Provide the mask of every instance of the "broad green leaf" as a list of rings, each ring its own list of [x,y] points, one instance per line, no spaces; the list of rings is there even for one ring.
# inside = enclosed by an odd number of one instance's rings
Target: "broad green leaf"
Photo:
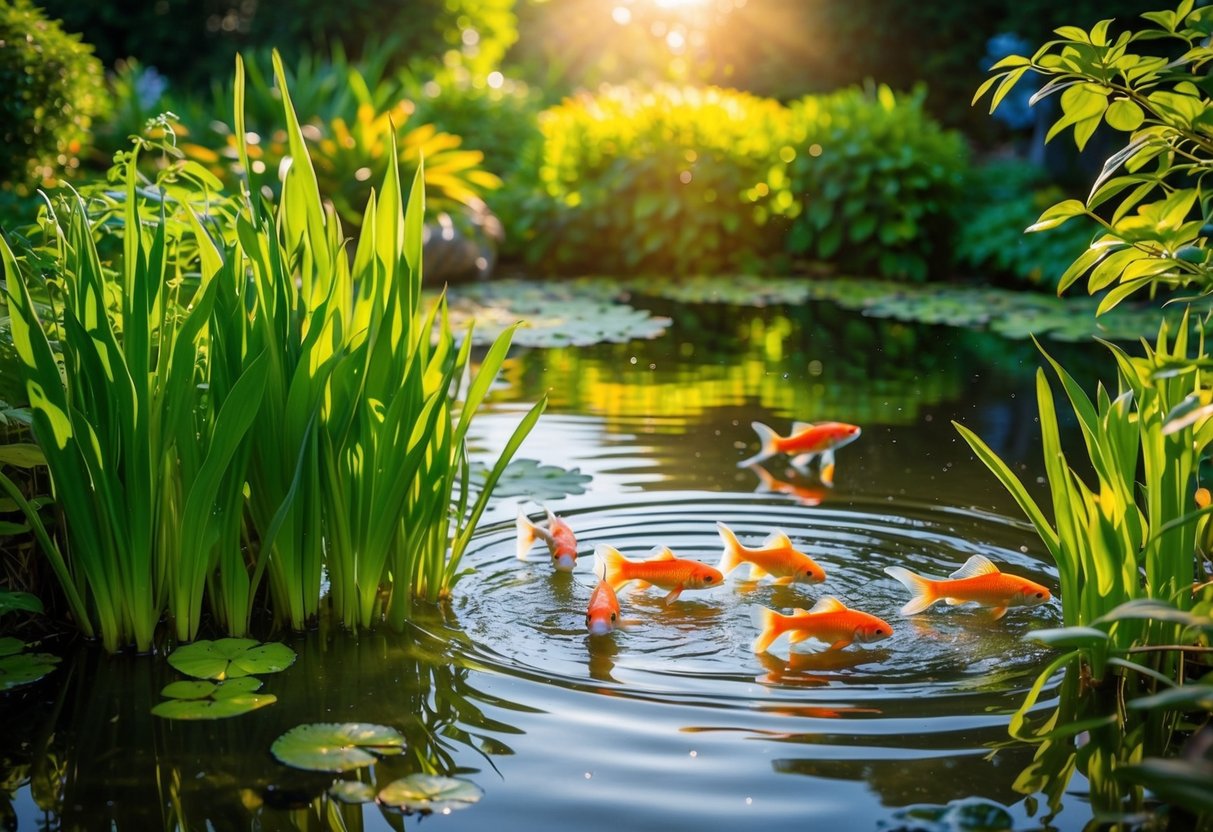
[[[5,648],[0,648],[0,692],[8,690],[37,681],[51,673],[60,660],[57,656],[45,653],[6,652]],[[15,641],[20,645],[19,650],[26,646],[17,639],[0,639],[4,642]]]
[[[1102,647],[1108,643],[1109,637],[1106,632],[1089,627],[1079,626],[1034,630],[1025,637],[1055,647],[1073,648]]]
[[[280,643],[261,644],[252,639],[238,638],[226,638],[215,641],[201,640],[177,648],[168,657],[169,664],[181,672],[202,679],[223,679],[282,671],[294,662],[296,655],[294,651]]]
[[[297,726],[279,737],[271,746],[271,753],[282,763],[300,769],[337,772],[348,771],[371,765],[376,762],[377,756],[402,754],[406,739],[396,730],[387,726],[365,723],[313,723]]]
[[[1086,214],[1086,207],[1081,201],[1074,199],[1069,199],[1052,206],[1044,211],[1037,222],[1025,229],[1025,233],[1041,231],[1057,227],[1073,217]]]
[[[381,803],[408,813],[419,813],[446,812],[467,807],[479,802],[483,795],[482,790],[472,782],[462,779],[421,773],[410,775],[390,783],[379,792],[378,798]]]
[[[0,616],[10,612],[20,611],[34,613],[43,613],[43,605],[38,597],[30,593],[6,590],[0,590]]]
[[[150,710],[153,715],[168,719],[187,720],[207,720],[228,718],[241,715],[275,703],[278,699],[272,694],[239,693],[220,698],[182,699],[170,699],[158,704]]]
[[[1110,104],[1104,115],[1105,120],[1113,128],[1127,132],[1136,131],[1144,121],[1144,112],[1136,103],[1126,98],[1116,100]]]
[[[360,804],[372,802],[376,799],[376,788],[368,783],[354,780],[339,780],[327,789],[329,796],[345,804]]]
[[[1168,802],[1187,807],[1198,812],[1213,812],[1213,790],[1208,786],[1213,779],[1213,764],[1205,760],[1147,758],[1140,763],[1120,765],[1117,769],[1117,776],[1144,785],[1154,794]]]
[[[46,465],[46,460],[41,450],[36,444],[20,443],[0,445],[0,464],[7,464],[26,469]]]

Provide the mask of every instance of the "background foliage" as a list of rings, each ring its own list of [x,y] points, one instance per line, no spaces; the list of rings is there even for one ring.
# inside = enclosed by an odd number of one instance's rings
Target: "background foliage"
[[[66,34],[58,24],[49,20],[28,0],[6,0],[0,4],[0,89],[5,90],[0,97],[0,188],[14,187],[19,193],[27,193],[37,184],[51,184],[62,172],[77,167],[93,119],[104,114],[107,106],[101,62],[92,55],[92,48],[82,42],[79,35]]]

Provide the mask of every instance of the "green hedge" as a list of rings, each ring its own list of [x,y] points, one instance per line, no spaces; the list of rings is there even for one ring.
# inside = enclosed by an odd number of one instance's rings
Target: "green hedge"
[[[89,130],[94,118],[105,112],[107,104],[101,63],[79,36],[66,34],[57,22],[51,21],[28,0],[3,0],[0,4],[0,88],[4,91],[0,98],[0,187],[26,194],[38,186],[47,185],[79,164],[78,156],[89,140]]]
[[[827,262],[857,272],[918,281],[948,268],[948,237],[969,154],[960,136],[940,128],[922,109],[923,95],[897,96],[885,87],[801,99],[790,107],[741,92],[712,87],[608,87],[572,98],[540,114],[541,144],[507,184],[496,206],[506,223],[508,254],[525,257],[535,269],[560,272],[689,274],[784,269],[793,258]]]
[[[961,194],[968,150],[960,134],[942,129],[923,109],[924,91],[899,97],[884,85],[863,90],[854,87],[826,96],[809,96],[791,104],[790,134],[798,150],[788,172],[800,208],[786,240],[789,252],[835,263],[852,272],[919,281],[948,268],[952,209]]]
[[[532,264],[547,270],[619,273],[656,272],[721,272],[744,268],[780,249],[781,228],[771,219],[793,207],[780,155],[793,153],[785,143],[787,112],[778,102],[724,89],[659,86],[651,88],[605,87],[596,95],[582,94],[540,114],[543,145],[533,161],[534,169],[520,174],[519,181],[537,181],[540,191],[514,215],[503,217],[515,251],[520,247]]]

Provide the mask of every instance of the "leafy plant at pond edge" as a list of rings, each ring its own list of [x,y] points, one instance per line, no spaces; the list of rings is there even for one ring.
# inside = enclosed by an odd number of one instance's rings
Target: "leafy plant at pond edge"
[[[1012,733],[1023,733],[1025,716],[1049,676],[1066,666],[1100,678],[1115,673],[1117,697],[1093,715],[1058,710],[1034,737],[1042,742],[1040,753],[1084,729],[1113,724],[1124,741],[1087,759],[1093,786],[1109,784],[1108,771],[1126,783],[1162,785],[1168,797],[1197,812],[1210,809],[1197,784],[1207,783],[1211,706],[1206,683],[1211,585],[1203,573],[1208,509],[1190,510],[1200,465],[1213,438],[1213,388],[1205,378],[1210,362],[1203,336],[1190,347],[1186,316],[1172,338],[1165,322],[1154,346],[1137,359],[1114,347],[1120,392],[1115,400],[1101,388],[1093,404],[1055,362],[1051,362],[1076,414],[1099,487],[1089,489],[1068,463],[1061,448],[1049,384],[1038,374],[1038,397],[1055,522],[1051,525],[1007,467],[972,433],[959,428],[974,450],[1019,501],[1059,565],[1066,628],[1036,635],[1047,643],[1069,649],[1043,672],[1012,722]],[[1204,84],[1212,57],[1213,11],[1185,0],[1175,10],[1146,13],[1147,28],[1110,35],[1113,20],[1102,20],[1089,31],[1068,25],[1031,57],[1011,56],[996,64],[974,100],[993,90],[992,109],[1030,71],[1048,79],[1035,98],[1060,94],[1061,113],[1047,137],[1073,127],[1075,143],[1082,149],[1100,124],[1129,135],[1128,143],[1106,161],[1086,200],[1066,200],[1046,210],[1028,231],[1047,230],[1082,215],[1098,223],[1103,231],[1060,277],[1059,293],[1086,276],[1090,294],[1103,293],[1097,313],[1107,312],[1138,291],[1169,292],[1191,287],[1204,296],[1213,286],[1208,240],[1211,199],[1202,178],[1213,169],[1213,145],[1207,137],[1213,107]],[[1184,735],[1193,753],[1184,759],[1159,759]],[[1101,802],[1118,805],[1114,785],[1100,794]],[[1151,40],[1149,55],[1133,50]],[[1126,719],[1135,712],[1145,712],[1141,722]]]
[[[168,719],[193,720],[221,719],[243,714],[277,702],[277,697],[271,694],[256,694],[263,682],[251,676],[244,676],[215,683],[207,681],[182,681],[170,683],[161,692],[167,699],[152,708],[151,714]]]
[[[275,758],[285,764],[296,768],[318,771],[343,772],[371,765],[381,756],[399,755],[404,752],[405,738],[395,729],[387,726],[365,723],[312,723],[297,726],[276,739],[270,749]]]
[[[13,637],[1,637],[0,642],[0,692],[34,682],[46,676],[53,671],[61,659],[57,656],[45,653],[30,653],[24,652],[27,646],[25,642]]]

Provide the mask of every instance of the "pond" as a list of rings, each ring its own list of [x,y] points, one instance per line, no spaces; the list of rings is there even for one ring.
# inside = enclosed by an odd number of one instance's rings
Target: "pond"
[[[976,553],[1056,590],[1056,573],[1018,509],[954,430],[953,419],[975,430],[1035,488],[1041,488],[1034,388],[1036,347],[983,332],[870,318],[827,302],[757,308],[653,300],[645,306],[672,319],[668,331],[652,340],[517,351],[474,433],[479,448],[498,449],[528,405],[548,391],[550,407],[517,456],[589,475],[574,492],[498,497],[467,556],[474,571],[459,583],[449,608],[424,611],[405,633],[350,634],[328,625],[286,640],[300,655],[293,667],[264,681],[278,703],[251,714],[212,722],[177,722],[148,715],[176,673],[163,662],[76,647],[49,678],[1,699],[0,777],[12,802],[0,818],[19,829],[400,829],[418,822],[370,805],[347,806],[322,795],[336,775],[306,775],[276,763],[268,748],[285,731],[307,721],[355,721],[395,726],[408,738],[406,752],[344,777],[381,784],[417,771],[464,777],[484,791],[480,803],[425,824],[451,830],[762,828],[945,829],[992,819],[995,827],[1081,829],[1092,813],[1077,775],[1060,803],[1026,787],[1035,748],[1009,739],[1007,721],[1048,659],[1048,651],[1023,639],[1030,629],[1060,625],[1058,602],[993,618],[987,610],[939,605],[912,619],[897,616],[907,591],[882,571],[893,564],[942,577]],[[716,522],[724,522],[751,546],[779,528],[828,573],[821,586],[728,581],[664,605],[657,590],[620,592],[626,629],[591,639],[584,625],[596,544],[606,543],[637,559],[658,545],[715,565],[722,555]],[[892,638],[831,653],[780,645],[755,655],[755,610],[807,608],[827,593],[893,624]],[[793,421],[858,423],[863,435],[839,452],[833,486],[789,469],[783,457],[738,468],[758,447],[753,420],[786,432]],[[578,534],[580,557],[572,574],[554,572],[538,547],[526,563],[515,557],[515,513],[541,518],[544,505],[566,518]],[[1091,348],[1049,345],[1083,379],[1098,365]]]

